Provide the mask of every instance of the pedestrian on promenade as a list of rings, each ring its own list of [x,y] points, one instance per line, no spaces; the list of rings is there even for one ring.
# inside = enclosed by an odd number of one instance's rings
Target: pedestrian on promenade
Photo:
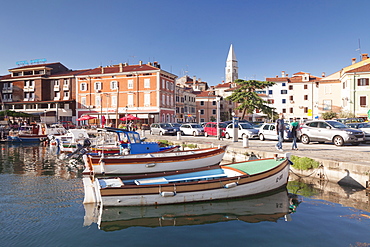
[[[276,129],[278,137],[278,143],[276,145],[276,149],[279,151],[283,151],[282,146],[282,145],[284,138],[284,133],[286,128],[285,127],[284,120],[284,116],[282,112],[281,114],[280,112],[279,117],[276,121]]]
[[[290,123],[290,129],[292,140],[292,150],[298,150],[297,143],[297,133],[299,125],[299,123],[298,123],[296,118],[294,116],[293,120],[294,121]]]

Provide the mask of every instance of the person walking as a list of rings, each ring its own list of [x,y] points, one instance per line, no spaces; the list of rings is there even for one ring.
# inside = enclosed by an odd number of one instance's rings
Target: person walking
[[[284,116],[282,112],[281,114],[280,112],[279,117],[276,121],[276,129],[278,137],[278,143],[276,144],[276,148],[277,150],[282,152],[283,151],[282,146],[282,144],[284,140],[284,133],[286,128],[285,127],[284,120]]]
[[[290,123],[290,129],[292,140],[292,150],[298,150],[297,143],[297,133],[299,125],[299,123],[298,123],[296,118],[294,116],[293,120],[294,121]]]

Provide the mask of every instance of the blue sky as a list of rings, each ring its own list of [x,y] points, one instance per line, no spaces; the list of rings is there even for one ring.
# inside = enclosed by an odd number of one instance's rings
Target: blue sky
[[[351,58],[356,57],[359,61],[359,39],[362,53],[370,53],[370,23],[369,19],[370,1],[366,0],[221,0],[143,0],[139,1],[113,0],[98,1],[94,0],[20,0],[16,1],[2,1],[0,17],[1,44],[0,49],[0,75],[8,74],[8,69],[17,67],[16,61],[46,58],[48,62],[60,62],[71,69],[83,69],[127,62],[136,65],[141,59],[144,63],[158,61],[163,69],[179,76],[186,74],[200,78],[213,86],[224,80],[225,63],[230,44],[233,44],[239,67],[239,78],[263,80],[267,77],[274,77],[284,71],[290,75],[303,70],[319,77],[323,71],[327,76],[351,64]]]

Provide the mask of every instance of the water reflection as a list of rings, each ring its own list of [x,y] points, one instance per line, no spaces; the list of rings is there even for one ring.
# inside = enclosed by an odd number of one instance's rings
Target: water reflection
[[[49,146],[42,143],[41,144],[13,143],[2,143],[0,146],[0,174],[20,174],[38,176],[43,176],[47,175],[52,176],[56,176],[66,178],[74,178],[80,176],[79,171],[70,167],[68,161],[59,155],[55,146]]]
[[[332,183],[324,180],[320,180],[315,178],[309,177],[299,177],[294,174],[290,174],[290,180],[287,187],[290,192],[304,196],[327,201],[334,203],[340,204],[347,207],[352,207],[361,210],[365,211],[370,212],[370,196],[368,190],[341,185],[337,183]]]
[[[285,216],[286,220],[290,220],[289,213],[293,212],[298,204],[296,196],[291,197],[288,193],[286,189],[270,194],[265,194],[258,197],[246,199],[238,199],[223,201],[219,201],[173,205],[148,206],[138,207],[102,207],[92,204],[85,204],[85,212],[84,225],[88,226],[94,223],[98,225],[99,229],[106,231],[114,231],[136,226],[147,227],[182,226],[187,225],[198,225],[215,223],[219,222],[237,220],[251,223],[255,223],[263,221],[271,221],[275,222]],[[295,204],[294,208],[291,204]]]

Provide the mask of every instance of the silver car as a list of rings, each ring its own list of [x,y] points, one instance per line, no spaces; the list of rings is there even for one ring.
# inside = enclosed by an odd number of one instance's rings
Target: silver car
[[[175,135],[176,133],[175,129],[169,124],[167,123],[152,123],[150,127],[150,133],[151,135],[155,134],[162,135]]]
[[[264,139],[271,140],[278,140],[278,137],[276,129],[276,123],[265,123],[260,127],[259,132],[259,139],[262,141],[266,140]],[[287,123],[283,124],[285,125],[286,129],[284,133],[284,141],[288,140],[292,140],[291,136],[290,138],[289,124]]]
[[[245,136],[246,136],[250,139],[258,139],[258,134],[259,130],[253,127],[250,123],[243,122],[238,124],[238,138],[244,139],[242,138]],[[230,138],[234,137],[234,132],[233,123],[230,123],[226,128],[224,132],[225,132],[225,138],[229,139]]]
[[[303,144],[307,144],[311,142],[317,142],[321,143],[328,142],[333,142],[337,146],[341,146],[346,143],[350,143],[353,145],[358,145],[364,141],[364,133],[360,130],[350,128],[346,125],[340,122],[333,120],[318,120],[314,121],[309,121],[302,125],[300,130],[301,132],[300,139]]]

